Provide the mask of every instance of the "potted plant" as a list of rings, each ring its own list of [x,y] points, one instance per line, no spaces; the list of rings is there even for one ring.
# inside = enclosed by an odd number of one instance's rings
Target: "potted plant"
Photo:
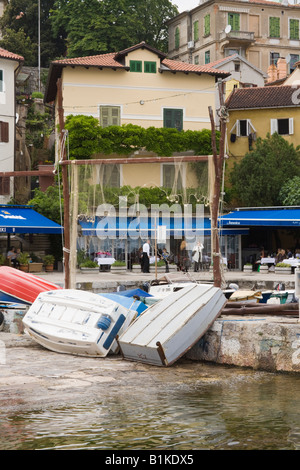
[[[269,271],[269,266],[266,264],[261,264],[259,270],[260,273],[263,274],[268,273]]]
[[[286,274],[291,274],[292,268],[291,270],[291,266],[287,263],[281,262],[282,263],[277,263],[275,267],[275,273]]]
[[[133,263],[135,264],[132,264],[132,272],[138,273],[136,272],[140,273],[142,269],[141,268],[141,264],[137,263]]]
[[[89,259],[85,259],[80,265],[80,271],[84,273],[95,272],[99,272],[99,268],[98,263]]]
[[[243,271],[247,273],[252,272],[253,268],[252,264],[250,263],[246,263],[243,267]]]
[[[126,262],[124,261],[120,261],[116,260],[111,266],[111,271],[115,271],[119,272],[122,271],[126,271],[127,267],[126,266]]]
[[[20,253],[18,257],[18,260],[20,264],[20,270],[26,272],[30,271],[29,270],[29,262],[30,258],[29,257],[29,253],[25,252],[21,253]]]
[[[45,271],[48,272],[49,272],[53,271],[54,261],[55,259],[53,255],[46,255],[44,258]]]

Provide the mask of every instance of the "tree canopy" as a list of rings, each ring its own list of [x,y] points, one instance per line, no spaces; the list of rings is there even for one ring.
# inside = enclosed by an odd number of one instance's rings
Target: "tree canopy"
[[[38,62],[38,0],[10,0],[0,21],[0,26],[2,33],[2,38],[0,42],[0,46],[15,53],[23,56],[25,60],[25,65],[36,66]],[[54,0],[40,0],[41,13],[40,11],[41,36],[40,40],[41,46],[41,63],[42,67],[48,67],[51,60],[62,55],[64,51],[64,38],[60,35],[54,35],[50,18],[54,4]]]
[[[286,182],[282,187],[279,195],[282,205],[287,206],[300,205],[300,176],[296,176]]]
[[[178,14],[177,8],[168,0],[106,0],[40,0],[41,10],[40,20],[41,26],[41,65],[46,68],[51,61],[63,56],[72,57],[84,56],[119,51],[144,41],[160,50],[167,52],[168,45],[166,21]],[[38,0],[10,0],[0,21],[2,36],[0,46],[10,51],[24,56],[26,65],[36,66],[38,61]]]
[[[279,205],[283,202],[280,197],[280,191],[283,185],[289,180],[296,176],[300,176],[300,150],[287,142],[288,141],[276,133],[271,136],[269,135],[264,139],[258,139],[254,150],[246,154],[240,163],[235,165],[231,173],[231,182],[234,195],[238,203],[247,206],[266,206]]]
[[[67,56],[72,57],[91,55],[122,50],[140,42],[144,41],[161,50],[167,51],[167,30],[166,21],[178,14],[177,8],[168,0],[125,0],[82,0],[55,0],[52,12],[52,25],[54,34],[64,36],[66,40]]]

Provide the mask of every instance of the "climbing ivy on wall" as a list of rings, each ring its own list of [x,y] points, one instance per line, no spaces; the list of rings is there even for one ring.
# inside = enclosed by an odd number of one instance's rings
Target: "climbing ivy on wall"
[[[181,131],[171,128],[160,128],[150,127],[146,129],[136,125],[129,124],[121,126],[100,127],[98,119],[88,116],[79,115],[75,116],[71,115],[66,118],[65,126],[69,133],[69,159],[87,159],[92,158],[99,153],[108,155],[112,154],[129,155],[138,150],[144,150],[155,153],[159,156],[171,156],[174,152],[194,151],[195,155],[208,155],[212,153],[211,142],[211,131],[207,129],[199,131]]]

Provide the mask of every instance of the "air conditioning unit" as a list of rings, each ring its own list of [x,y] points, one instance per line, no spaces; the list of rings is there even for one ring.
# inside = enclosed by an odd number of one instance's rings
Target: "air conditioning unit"
[[[193,49],[194,47],[194,41],[189,41],[188,44],[188,49]]]

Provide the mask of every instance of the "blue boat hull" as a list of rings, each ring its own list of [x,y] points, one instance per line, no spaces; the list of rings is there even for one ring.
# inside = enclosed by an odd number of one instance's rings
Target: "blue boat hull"
[[[2,291],[0,291],[0,303],[3,302],[9,302],[21,304],[28,305],[32,304],[29,302],[27,302],[22,299],[19,299],[19,298],[8,294]]]

